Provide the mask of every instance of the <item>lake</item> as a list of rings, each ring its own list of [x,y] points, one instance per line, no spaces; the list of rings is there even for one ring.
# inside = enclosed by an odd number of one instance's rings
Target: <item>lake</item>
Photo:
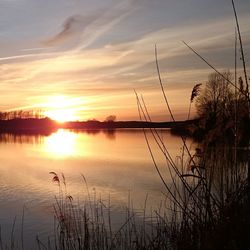
[[[22,135],[0,134],[0,193],[0,221],[3,238],[8,240],[11,236],[11,231],[15,230],[15,237],[19,239],[21,234],[22,214],[24,210],[24,220],[23,224],[25,245],[29,242],[28,246],[34,245],[36,234],[42,240],[53,234],[53,204],[58,193],[58,185],[52,179],[51,171],[56,172],[60,177],[63,172],[67,183],[67,191],[75,200],[86,201],[87,193],[82,174],[87,181],[89,192],[105,201],[110,200],[117,217],[117,211],[127,206],[129,198],[133,203],[133,209],[143,209],[146,197],[148,211],[158,207],[164,199],[164,187],[154,167],[145,139],[143,131],[139,129],[130,130],[128,129],[112,131],[70,131],[61,129],[47,136],[39,135]],[[180,138],[171,134],[169,130],[160,130],[160,134],[173,158],[180,155],[182,143]],[[166,168],[166,160],[162,157],[153,141],[149,129],[146,133],[150,138],[152,148],[160,168],[167,182],[171,181]]]

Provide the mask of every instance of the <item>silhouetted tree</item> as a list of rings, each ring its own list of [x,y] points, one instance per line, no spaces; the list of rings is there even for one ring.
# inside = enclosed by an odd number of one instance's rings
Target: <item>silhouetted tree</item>
[[[207,142],[216,140],[219,138],[226,137],[233,140],[235,139],[236,128],[237,126],[237,135],[240,142],[245,138],[247,138],[249,133],[247,128],[249,124],[249,116],[248,101],[246,97],[244,84],[242,79],[240,76],[238,83],[238,90],[236,93],[233,88],[226,79],[232,80],[232,74],[229,72],[224,72],[223,77],[217,73],[209,74],[208,80],[203,91],[199,95],[196,100],[196,106],[198,115],[200,119],[200,127],[204,132]]]
[[[233,78],[230,72],[224,72],[223,74],[226,79],[225,79],[217,73],[213,73],[209,75],[208,80],[205,86],[205,88],[201,93],[196,100],[196,104],[197,110],[199,116],[207,119],[211,119],[212,122],[216,122],[219,116],[220,117],[224,116],[226,113],[226,109],[230,106],[228,106],[232,100],[233,98],[233,93],[228,82],[225,80]]]
[[[111,115],[107,117],[106,117],[105,121],[108,122],[114,122],[116,120],[116,116],[115,115]]]

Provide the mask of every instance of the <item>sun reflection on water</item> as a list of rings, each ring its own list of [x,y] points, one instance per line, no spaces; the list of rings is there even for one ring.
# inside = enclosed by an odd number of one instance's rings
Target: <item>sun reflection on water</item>
[[[61,129],[54,133],[45,139],[44,149],[46,154],[51,156],[56,157],[62,158],[76,155],[78,147],[77,146],[77,134],[76,134],[72,132]]]

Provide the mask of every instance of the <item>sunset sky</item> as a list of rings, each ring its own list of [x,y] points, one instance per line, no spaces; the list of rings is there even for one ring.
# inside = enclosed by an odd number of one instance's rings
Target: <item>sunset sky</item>
[[[160,92],[155,64],[154,51],[154,44],[158,45],[159,61],[163,80],[169,100],[177,119],[185,119],[187,115],[189,98],[193,86],[197,83],[205,83],[208,74],[213,72],[180,42],[184,40],[197,50],[220,70],[226,70],[234,67],[234,41],[235,23],[230,0],[118,0],[0,0],[0,90],[1,94],[0,103],[0,110],[4,111],[16,109],[42,109],[51,117],[63,115],[71,119],[83,120],[95,118],[102,121],[109,115],[116,115],[118,120],[133,120],[138,119],[138,115],[134,90],[143,95],[149,110],[154,120],[170,120]],[[240,22],[247,62],[250,66],[250,0],[235,0]]]

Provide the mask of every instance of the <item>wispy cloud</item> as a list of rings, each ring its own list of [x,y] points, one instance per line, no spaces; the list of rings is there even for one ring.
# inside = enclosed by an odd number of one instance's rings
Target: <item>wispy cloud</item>
[[[131,1],[127,1],[119,2],[107,10],[102,13],[102,15],[99,15],[97,19],[92,24],[87,27],[85,31],[82,35],[80,44],[77,46],[76,51],[79,51],[86,48],[87,47],[92,45],[96,40],[101,38],[101,36],[102,36],[109,32],[113,27],[117,25],[123,20],[136,10],[139,7],[135,5],[134,6],[135,0],[129,0]],[[111,38],[112,37],[112,33],[110,33]]]
[[[83,49],[90,45],[103,35],[110,31],[115,25],[117,25],[130,14],[134,11],[139,8],[135,0],[131,0],[124,2],[126,1],[119,2],[115,4],[111,7],[104,9],[98,10],[90,15],[73,15],[67,18],[64,22],[62,26],[62,30],[54,36],[41,42],[46,46],[55,46],[60,45],[64,43],[77,37],[79,42],[74,51],[78,51]]]
[[[81,15],[74,15],[69,17],[64,21],[63,28],[59,33],[52,37],[42,42],[47,46],[54,46],[62,43],[73,37],[81,32],[85,32],[84,31],[88,25],[96,19],[98,15],[83,16]]]

